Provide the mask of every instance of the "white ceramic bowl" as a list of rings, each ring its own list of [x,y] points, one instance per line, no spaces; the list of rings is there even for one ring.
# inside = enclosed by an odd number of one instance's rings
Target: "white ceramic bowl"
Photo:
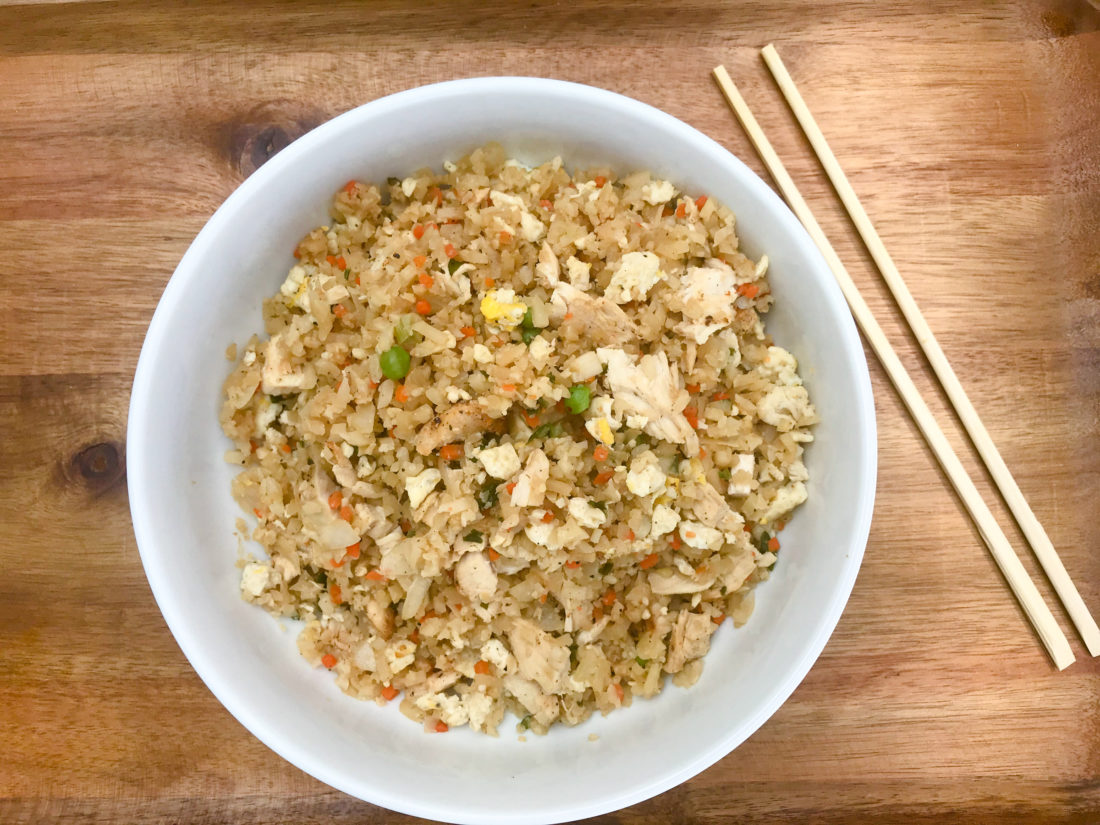
[[[250,177],[217,211],[190,247],[164,291],[142,349],[132,393],[127,440],[129,491],[136,538],[152,590],[176,641],[211,691],[246,728],[284,758],[336,789],[390,809],[454,823],[560,822],[603,813],[646,799],[683,782],[726,755],[759,727],[794,690],[822,650],[851,592],[868,535],[876,477],[876,434],[871,388],[861,344],[840,292],[805,231],[771,189],[717,143],[667,114],[625,97],[585,86],[531,78],[487,78],[437,84],[390,96],[341,115],[291,144]],[[233,469],[221,460],[227,445],[217,423],[227,344],[262,330],[260,300],[277,289],[291,263],[294,243],[324,220],[332,194],[350,178],[377,181],[455,157],[493,138],[521,160],[536,162],[560,154],[571,168],[605,161],[621,172],[647,168],[692,193],[706,193],[733,207],[747,254],[767,252],[776,304],[766,323],[777,342],[795,352],[822,420],[809,453],[810,497],[783,533],[783,549],[772,579],[758,589],[756,612],[742,630],[725,624],[716,635],[700,682],[688,691],[669,686],[659,698],[521,743],[507,719],[497,740],[464,730],[429,736],[391,705],[383,708],[344,696],[329,672],[311,669],[295,650],[294,637],[264,612],[240,600],[234,519],[240,514],[228,491]]]

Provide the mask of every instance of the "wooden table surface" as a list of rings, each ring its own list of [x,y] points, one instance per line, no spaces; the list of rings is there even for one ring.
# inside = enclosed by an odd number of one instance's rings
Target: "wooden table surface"
[[[145,329],[170,272],[211,212],[248,174],[293,138],[350,107],[419,84],[472,75],[531,74],[590,83],[652,103],[709,134],[763,174],[763,169],[707,75],[721,61],[738,81],[1051,605],[1054,597],[983,471],[758,58],[758,47],[775,40],[996,441],[1093,612],[1100,613],[1100,506],[1100,12],[1087,2],[798,2],[794,0],[528,3],[336,3],[43,3],[0,7],[0,532],[0,822],[376,823],[413,821],[338,793],[281,760],[230,717],[190,669],[157,610],[142,572],[128,514],[124,456],[128,390]],[[879,490],[866,560],[844,616],[816,666],[787,703],[743,746],[687,784],[602,822],[1100,823],[1100,673],[1056,605],[1079,662],[1056,673],[876,362],[869,355],[880,428]]]

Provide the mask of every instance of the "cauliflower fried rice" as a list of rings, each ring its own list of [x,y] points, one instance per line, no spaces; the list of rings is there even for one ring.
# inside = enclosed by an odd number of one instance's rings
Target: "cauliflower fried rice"
[[[226,382],[221,424],[234,445],[226,460],[241,466],[232,495],[259,524],[237,526],[265,548],[268,559],[243,562],[242,596],[273,614],[305,621],[297,644],[307,661],[330,669],[347,694],[384,703],[400,697],[401,711],[433,732],[464,725],[494,736],[507,710],[516,713],[522,729],[544,732],[558,721],[570,725],[660,692],[667,677],[685,688],[699,678],[712,635],[727,617],[740,626],[752,612],[753,590],[776,562],[782,523],[806,497],[807,470],[800,457],[817,417],[790,353],[773,345],[761,322],[772,301],[765,257],[755,263],[740,252],[731,210],[704,196],[695,199],[643,171],[616,179],[608,169],[569,174],[559,158],[528,170],[491,143],[437,173],[427,169],[379,187],[351,180],[333,199],[330,225],[314,229],[294,249],[297,260],[278,293],[264,302],[265,337],[248,341]]]

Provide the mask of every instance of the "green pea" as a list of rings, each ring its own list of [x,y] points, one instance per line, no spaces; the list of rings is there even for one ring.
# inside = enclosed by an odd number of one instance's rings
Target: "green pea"
[[[394,346],[380,355],[380,364],[383,375],[387,378],[394,380],[399,380],[405,377],[410,369],[411,359],[409,353],[403,348],[399,346]]]
[[[591,399],[591,392],[589,386],[582,384],[575,384],[570,389],[569,397],[564,402],[569,411],[575,414],[581,413],[589,407]]]

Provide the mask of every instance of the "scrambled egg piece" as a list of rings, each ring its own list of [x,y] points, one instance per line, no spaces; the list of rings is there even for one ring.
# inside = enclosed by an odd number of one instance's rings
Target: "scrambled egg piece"
[[[651,451],[646,451],[632,460],[626,479],[626,484],[631,493],[638,496],[647,496],[658,491],[663,490],[666,476],[660,469],[656,455]]]
[[[685,544],[695,549],[718,549],[723,545],[724,535],[718,530],[697,522],[684,520],[679,523],[679,534]]]
[[[541,335],[536,335],[531,341],[528,348],[528,355],[531,361],[538,367],[543,367],[548,360],[554,348],[554,343],[548,340]]]
[[[405,482],[406,491],[409,497],[410,506],[414,510],[419,507],[441,480],[441,474],[439,470],[432,468],[428,468],[414,476],[408,477]]]
[[[280,405],[271,403],[266,397],[261,397],[254,421],[253,435],[258,438],[263,436],[268,427],[277,419],[282,409]]]
[[[242,574],[241,589],[246,593],[254,597],[259,597],[268,586],[270,574],[272,570],[268,565],[257,563],[250,563],[245,566]]]
[[[499,479],[509,478],[519,472],[521,467],[521,462],[514,446],[510,443],[505,443],[500,446],[481,450],[476,456],[488,474],[493,477]]]
[[[807,490],[804,482],[794,482],[789,486],[780,488],[775,497],[770,503],[766,511],[759,519],[759,523],[766,524],[789,512],[807,500]]]
[[[621,428],[621,422],[612,417],[612,398],[605,396],[598,396],[592,399],[589,409],[592,416],[585,423],[585,428],[595,439],[608,446],[614,445],[614,432]]]
[[[790,352],[780,347],[769,346],[763,363],[757,366],[758,373],[768,377],[778,384],[786,386],[792,386],[801,385],[802,381],[797,374],[797,360]]]
[[[481,301],[480,310],[486,320],[506,328],[514,328],[520,324],[528,308],[526,304],[516,300],[514,289],[496,289],[488,291]]]
[[[415,661],[415,655],[416,645],[410,641],[406,640],[398,640],[385,648],[384,654],[387,661],[393,674],[396,674],[408,667]]]
[[[592,436],[607,446],[611,446],[614,442],[614,434],[606,418],[591,419],[584,425]]]
[[[415,703],[417,707],[429,713],[437,713],[441,721],[450,726],[460,726],[469,721],[469,713],[464,704],[462,697],[449,695],[442,693],[428,693],[416,699]]]
[[[645,202],[654,205],[659,205],[669,202],[676,194],[675,187],[668,181],[658,179],[646,184],[642,188],[642,197]]]
[[[781,432],[787,432],[797,427],[807,426],[816,422],[816,412],[804,387],[800,386],[780,386],[773,387],[760,401],[757,410],[760,419],[776,428]]]
[[[582,261],[571,255],[566,261],[566,272],[569,282],[575,287],[582,290],[587,290],[590,284],[590,278],[591,264]]]
[[[510,654],[504,644],[499,640],[495,638],[490,638],[482,647],[480,651],[481,657],[495,666],[503,672],[508,670]]]
[[[737,454],[735,464],[730,468],[731,477],[728,489],[728,495],[735,496],[745,496],[751,494],[755,467],[755,459],[753,453]]]
[[[587,499],[579,497],[574,497],[569,500],[568,513],[584,528],[594,528],[602,526],[607,521],[607,516],[599,509],[591,505]]]
[[[521,230],[524,237],[528,242],[536,242],[545,233],[545,226],[537,217],[526,211],[521,214]]]
[[[675,529],[680,520],[679,514],[670,507],[664,504],[658,504],[653,510],[651,521],[651,536],[655,538],[671,532]]]
[[[666,278],[666,274],[660,269],[660,260],[657,255],[651,252],[629,252],[622,256],[619,266],[613,275],[604,294],[608,298],[619,304],[644,300],[653,286]]]
[[[308,280],[308,275],[305,269],[300,265],[296,265],[290,269],[286,279],[280,288],[280,292],[287,300],[288,306],[296,306],[309,313]]]
[[[574,381],[585,381],[598,375],[602,372],[603,366],[596,352],[589,351],[576,356],[565,365]]]

